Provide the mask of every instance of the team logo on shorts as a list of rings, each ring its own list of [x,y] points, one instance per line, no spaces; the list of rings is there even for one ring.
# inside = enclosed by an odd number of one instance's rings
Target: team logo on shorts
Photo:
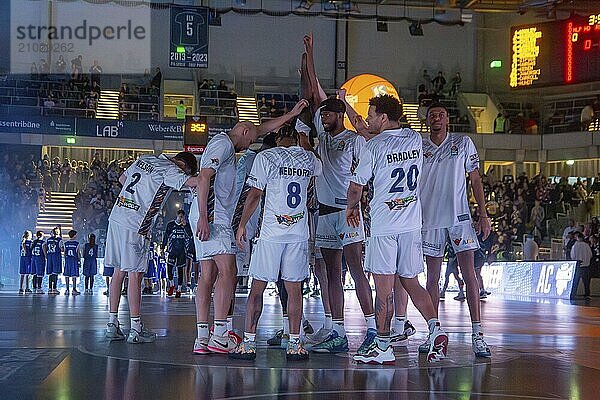
[[[407,207],[410,204],[417,201],[415,200],[417,199],[416,195],[413,195],[402,198],[398,198],[390,201],[386,201],[385,203],[389,208],[391,210],[400,210]]]
[[[455,245],[457,246],[460,245],[460,244],[462,240],[462,238],[458,238],[453,240]]]
[[[302,219],[304,218],[304,211],[301,211],[303,212],[297,214],[291,215],[276,215],[277,223],[288,227],[298,222]]]
[[[343,233],[339,234],[340,240],[344,240],[344,238],[349,239],[356,238],[354,237],[359,237],[359,232],[354,231],[354,232]]]
[[[140,205],[136,204],[133,200],[125,198],[124,196],[119,196],[117,200],[117,206],[122,207],[123,207],[137,211],[140,209]]]

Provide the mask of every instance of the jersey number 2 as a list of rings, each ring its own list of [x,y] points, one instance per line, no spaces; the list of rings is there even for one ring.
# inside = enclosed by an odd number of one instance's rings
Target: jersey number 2
[[[407,174],[402,167],[393,170],[391,174],[391,178],[396,178],[396,180],[390,189],[388,193],[396,193],[404,191],[404,187],[402,184],[404,178],[407,178],[407,186],[410,191],[414,191],[417,186],[417,178],[419,173],[417,165],[412,165],[408,170]]]
[[[293,208],[295,208],[299,206],[301,201],[300,192],[301,194],[301,188],[299,183],[295,182],[291,182],[288,186],[287,191],[288,191],[287,202],[288,207]]]
[[[132,180],[129,185],[125,189],[128,193],[135,194],[135,190],[132,188],[140,181],[141,177],[141,174],[139,173],[134,173],[132,176]]]

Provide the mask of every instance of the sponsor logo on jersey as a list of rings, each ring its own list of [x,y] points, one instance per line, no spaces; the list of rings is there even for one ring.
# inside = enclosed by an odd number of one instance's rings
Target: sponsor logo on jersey
[[[139,205],[132,200],[128,199],[123,196],[119,196],[117,200],[117,206],[122,207],[123,207],[137,211],[140,209],[140,205]]]
[[[428,151],[424,153],[424,157],[426,158],[430,158],[433,157],[433,153],[430,151]]]
[[[466,239],[463,242],[463,244],[470,244],[474,243],[474,239],[470,238]]]
[[[316,240],[329,241],[337,241],[337,239],[336,235],[322,235],[316,234],[315,236]]]
[[[337,146],[337,150],[342,151],[345,149],[345,143],[342,139],[338,144]]]
[[[359,232],[355,231],[353,232],[343,233],[339,234],[340,240],[356,238],[357,237],[359,237]]]
[[[409,205],[414,202],[416,202],[417,198],[415,194],[410,196],[406,196],[408,197],[394,199],[390,201],[386,201],[385,203],[389,208],[391,210],[400,210],[407,207]]]
[[[304,218],[304,210],[303,212],[292,215],[276,215],[277,224],[278,223],[288,227],[295,224]]]
[[[472,156],[471,154],[469,158],[470,160],[471,161],[478,161],[479,159],[479,158],[478,154],[472,154]]]
[[[461,222],[470,220],[470,218],[469,214],[462,214],[457,216],[458,221]]]
[[[459,246],[462,240],[462,238],[456,238],[458,239],[454,239],[453,241],[456,246]]]
[[[218,158],[211,158],[211,164],[217,165],[218,166],[220,162],[220,159]]]
[[[452,145],[452,146],[450,150],[450,156],[458,156],[458,147],[456,145]]]

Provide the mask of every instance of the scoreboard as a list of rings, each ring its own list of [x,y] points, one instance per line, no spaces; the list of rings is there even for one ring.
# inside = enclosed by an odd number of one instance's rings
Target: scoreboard
[[[192,7],[171,5],[170,45],[169,66],[174,67],[197,68],[208,68],[208,8],[204,7]]]
[[[209,132],[209,128],[205,117],[195,116],[186,116],[184,130],[184,151],[188,151],[197,154],[202,154],[208,142]]]
[[[600,13],[585,16],[575,15],[566,20],[556,21],[511,27],[511,66],[509,82],[511,88],[531,88],[543,86],[573,84],[600,80]]]

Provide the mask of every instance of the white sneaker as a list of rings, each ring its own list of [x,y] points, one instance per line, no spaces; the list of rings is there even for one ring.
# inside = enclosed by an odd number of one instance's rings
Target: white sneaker
[[[327,339],[331,333],[332,330],[325,329],[323,325],[319,330],[312,334],[308,334],[304,336],[304,343],[307,345],[312,345],[321,343]]]
[[[476,357],[487,358],[491,358],[491,352],[488,346],[483,337],[482,332],[477,335],[472,333],[472,347]]]
[[[118,324],[110,323],[108,323],[105,332],[105,337],[112,341],[124,340],[125,336],[120,327]]]
[[[393,329],[392,327],[391,332],[390,341],[390,345],[394,347],[401,346],[407,346],[408,342],[408,336],[403,332],[398,332]]]
[[[388,346],[385,350],[378,347],[374,340],[369,347],[362,353],[358,353],[353,356],[354,360],[360,363],[373,364],[393,364],[395,361],[395,357],[392,346]]]
[[[216,353],[223,354],[227,354],[231,351],[237,347],[236,343],[234,339],[226,332],[226,336],[220,336],[213,334],[209,339],[207,347],[211,352]]]
[[[211,353],[211,352],[208,348],[208,343],[209,339],[207,338],[196,338],[195,341],[193,351],[194,354],[202,355],[206,355]]]
[[[153,332],[147,329],[142,325],[141,328],[141,332],[134,329],[130,329],[128,337],[126,342],[133,344],[146,343],[150,343],[156,341],[156,334]]]
[[[427,355],[427,362],[437,362],[445,358],[447,353],[448,341],[448,335],[443,331],[438,323],[434,328],[433,332],[430,335],[430,339],[431,341],[429,351]]]

